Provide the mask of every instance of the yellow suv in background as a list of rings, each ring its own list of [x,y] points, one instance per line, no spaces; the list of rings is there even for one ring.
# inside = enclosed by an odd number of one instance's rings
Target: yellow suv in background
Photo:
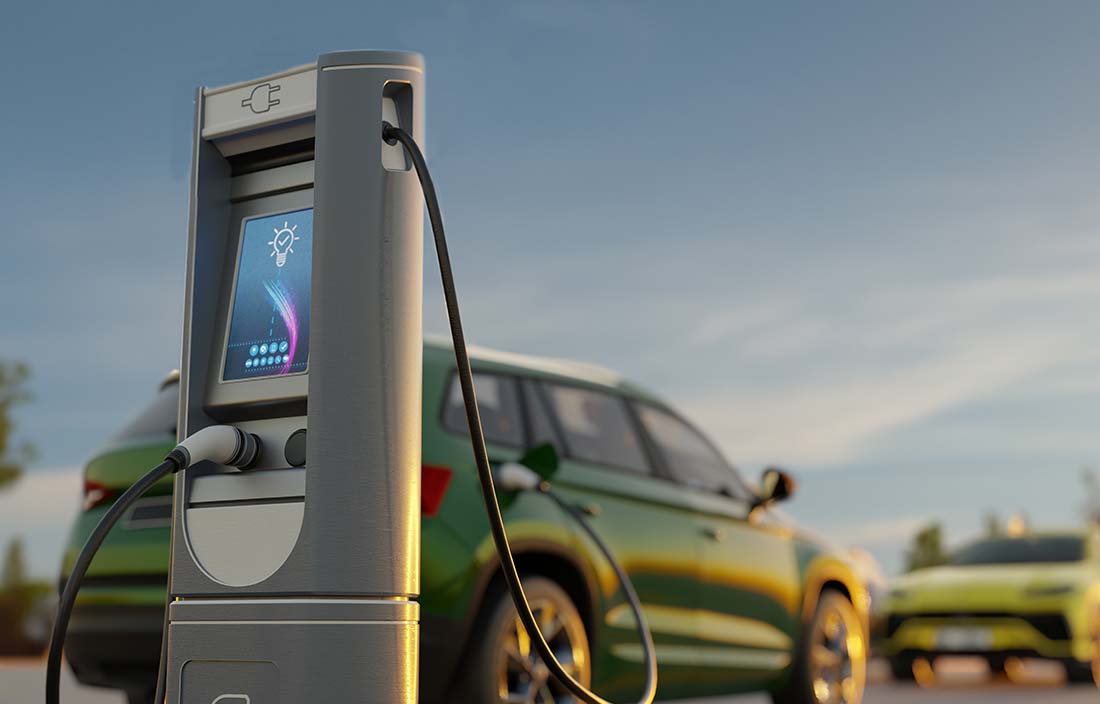
[[[986,658],[993,673],[1002,673],[1009,658],[1039,658],[1059,661],[1064,664],[1069,682],[1100,686],[1100,527],[1072,531],[1028,533],[1020,536],[985,538],[962,547],[945,565],[915,571],[896,580],[885,603],[885,631],[880,652],[888,658],[896,679],[913,679],[913,662],[945,655],[976,655]]]

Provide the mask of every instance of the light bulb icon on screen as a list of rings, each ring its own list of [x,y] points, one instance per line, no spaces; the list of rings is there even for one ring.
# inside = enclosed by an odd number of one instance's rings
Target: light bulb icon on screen
[[[270,256],[276,256],[276,265],[281,268],[285,265],[288,253],[293,253],[292,244],[301,238],[294,233],[298,225],[290,226],[288,221],[284,221],[284,225],[280,228],[274,228],[274,239],[267,244],[272,246],[273,250]]]

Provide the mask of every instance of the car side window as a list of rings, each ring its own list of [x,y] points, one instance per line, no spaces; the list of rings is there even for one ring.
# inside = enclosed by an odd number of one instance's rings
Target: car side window
[[[532,379],[523,379],[521,383],[523,400],[529,427],[529,447],[537,447],[547,443],[551,444],[560,456],[564,454],[564,448],[543,399],[537,382]]]
[[[524,433],[522,427],[518,392],[515,379],[500,375],[480,372],[474,374],[474,383],[480,416],[486,441],[495,444],[522,447],[524,443]],[[462,393],[457,375],[452,375],[443,415],[443,425],[449,430],[468,436],[468,427]]]
[[[703,435],[673,414],[649,405],[640,404],[637,408],[642,423],[675,477],[688,486],[718,493],[723,492],[733,496],[745,496],[745,488],[733,469]]]
[[[621,468],[647,475],[650,469],[641,441],[631,420],[624,400],[611,394],[584,388],[550,384],[544,387],[552,409],[559,421],[569,456],[579,460]]]

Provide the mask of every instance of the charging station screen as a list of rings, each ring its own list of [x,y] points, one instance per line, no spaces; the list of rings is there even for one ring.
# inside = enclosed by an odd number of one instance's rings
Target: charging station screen
[[[238,267],[228,334],[223,377],[225,381],[276,376],[304,372],[308,366],[313,209],[298,210],[250,218],[243,221]]]

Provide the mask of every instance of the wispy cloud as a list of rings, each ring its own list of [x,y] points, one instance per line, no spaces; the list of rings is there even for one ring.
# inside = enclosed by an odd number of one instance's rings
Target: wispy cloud
[[[804,385],[787,385],[773,390],[724,393],[692,399],[687,402],[703,422],[724,439],[729,452],[752,461],[779,461],[814,466],[837,464],[849,460],[878,435],[1005,386],[1056,363],[1066,340],[1059,337],[1020,340],[999,335],[970,334],[958,337],[956,347],[906,364],[894,364],[864,369],[855,374],[850,366],[832,366],[838,378],[807,380]]]
[[[870,548],[876,548],[901,544],[909,541],[919,530],[933,521],[926,515],[906,515],[893,518],[863,522],[848,523],[832,527],[828,532],[829,536],[843,545]]]
[[[798,270],[798,285],[761,290],[756,305],[736,305],[705,317],[693,339],[696,356],[709,364],[714,383],[680,399],[741,463],[780,461],[806,466],[831,466],[851,460],[895,430],[966,403],[1012,389],[1038,390],[1027,385],[1033,378],[1068,387],[1087,375],[1100,343],[1100,331],[1087,324],[1100,302],[1100,280],[1064,239],[1035,251],[1026,234],[1013,229],[999,245],[995,269],[983,272],[983,249],[970,242],[955,255],[975,263],[972,267],[938,267],[929,252],[945,248],[945,241],[930,238],[926,248],[882,259],[877,248],[856,261],[824,254],[816,267]]]

